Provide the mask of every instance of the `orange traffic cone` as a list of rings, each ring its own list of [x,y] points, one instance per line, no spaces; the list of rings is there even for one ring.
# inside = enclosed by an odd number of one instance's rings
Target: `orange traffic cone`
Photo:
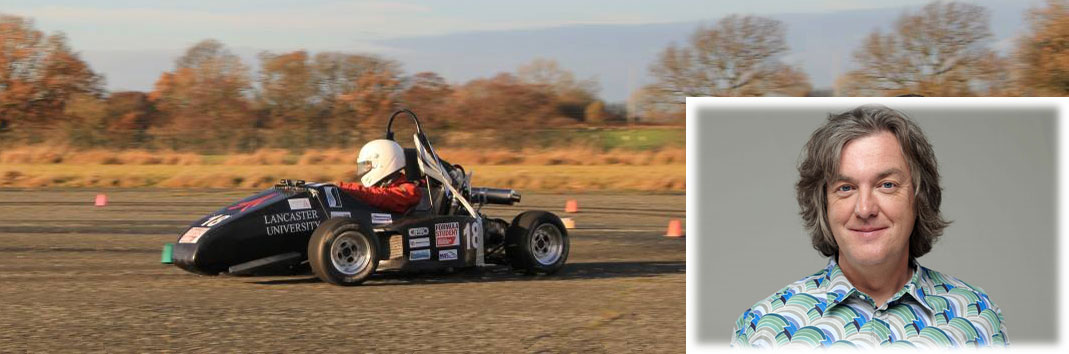
[[[577,213],[578,211],[578,204],[577,200],[571,199],[567,201],[565,207],[565,212],[568,213]]]
[[[575,227],[575,221],[571,218],[563,218],[561,220],[566,229],[574,229]]]
[[[669,222],[667,230],[665,237],[671,237],[673,238],[684,237],[684,236],[680,219],[674,219]]]
[[[95,200],[95,206],[100,207],[106,206],[107,204],[107,198],[105,194],[101,193],[102,194],[97,194]]]

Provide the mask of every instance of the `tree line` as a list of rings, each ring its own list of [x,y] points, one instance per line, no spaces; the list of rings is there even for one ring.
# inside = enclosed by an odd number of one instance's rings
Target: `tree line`
[[[989,10],[981,6],[960,2],[933,1],[917,11],[903,13],[894,21],[891,32],[872,31],[853,53],[855,69],[837,77],[832,96],[894,96],[910,94],[928,96],[1069,96],[1069,0],[1046,0],[1044,4],[1026,13],[1027,33],[1016,39],[1011,53],[1002,55],[989,48],[994,44],[989,27]],[[683,112],[684,98],[688,96],[805,96],[822,93],[813,91],[806,74],[798,68],[784,64],[780,59],[790,51],[785,42],[785,26],[779,21],[763,17],[732,15],[717,21],[711,28],[698,28],[685,45],[669,45],[649,69],[656,82],[635,92],[632,97],[645,117],[677,116]]]
[[[195,44],[176,60],[173,70],[161,73],[150,92],[104,92],[103,79],[68,47],[62,34],[47,35],[34,28],[32,20],[4,15],[0,20],[0,137],[9,144],[64,143],[79,146],[144,147],[210,151],[245,151],[268,147],[301,148],[353,146],[380,134],[387,115],[400,108],[408,108],[425,117],[424,125],[437,128],[524,128],[566,125],[578,123],[597,124],[623,120],[623,105],[606,105],[597,98],[598,85],[591,80],[580,80],[550,59],[537,59],[510,72],[453,86],[435,72],[425,72],[405,76],[398,61],[374,55],[332,52],[310,53],[303,50],[283,53],[260,52],[260,69],[255,73],[221,42],[209,39]]]
[[[378,55],[303,51],[261,53],[256,73],[220,41],[204,40],[187,49],[171,70],[159,75],[151,92],[105,92],[102,78],[70,48],[63,33],[46,34],[35,28],[33,20],[0,14],[0,145],[58,142],[79,146],[147,147],[207,150],[252,150],[263,147],[291,148],[353,146],[368,138],[360,133],[372,128],[378,134],[385,116],[399,108],[409,108],[428,118],[430,127],[514,129],[640,121],[681,121],[686,96],[807,96],[815,93],[805,72],[780,60],[789,52],[783,23],[765,17],[730,15],[695,31],[685,45],[670,44],[648,69],[655,82],[634,92],[628,104],[608,104],[599,99],[597,81],[580,79],[550,59],[537,59],[512,71],[453,85],[434,72],[404,73],[399,62]],[[992,50],[987,8],[966,3],[937,1],[896,18],[892,32],[873,31],[852,54],[857,68],[837,78],[833,94],[848,96],[886,96],[908,94],[931,96],[990,96],[1023,95],[1060,96],[1069,94],[1069,0],[1049,0],[1026,15],[1030,32],[1017,40],[1013,53],[1004,56]]]

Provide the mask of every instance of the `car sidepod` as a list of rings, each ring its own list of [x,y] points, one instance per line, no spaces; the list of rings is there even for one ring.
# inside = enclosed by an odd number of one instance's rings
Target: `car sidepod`
[[[380,269],[388,269],[412,271],[470,267],[476,264],[477,250],[482,239],[482,225],[475,218],[463,216],[443,216],[408,219],[391,226],[388,230],[391,235],[389,239],[389,257],[380,263]]]

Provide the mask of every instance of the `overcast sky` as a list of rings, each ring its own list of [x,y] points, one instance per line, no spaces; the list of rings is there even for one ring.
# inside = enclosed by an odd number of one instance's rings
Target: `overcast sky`
[[[298,50],[378,54],[401,62],[406,75],[422,71],[435,71],[454,84],[511,70],[536,58],[552,58],[581,78],[593,78],[601,84],[600,96],[611,102],[622,102],[637,88],[652,81],[646,69],[667,44],[685,42],[698,24],[710,24],[729,14],[749,14],[767,16],[785,21],[790,49],[781,60],[802,67],[816,88],[830,88],[836,77],[852,65],[851,52],[871,30],[889,27],[907,8],[917,9],[930,0],[591,0],[551,0],[529,1],[480,0],[356,1],[207,0],[163,1],[97,0],[31,1],[0,0],[0,12],[34,19],[36,28],[48,33],[65,32],[71,47],[96,71],[104,75],[107,89],[115,91],[128,90],[149,91],[162,72],[174,69],[174,60],[190,47],[203,39],[217,39],[243,58],[255,73],[258,66],[256,55],[262,51],[283,52]],[[993,37],[988,45],[1005,53],[1022,30],[1025,9],[1042,4],[1042,0],[966,0],[990,9]]]
[[[246,0],[131,1],[127,0],[52,1],[0,0],[0,12],[34,18],[38,28],[47,32],[62,31],[68,35],[74,48],[82,50],[131,50],[184,48],[204,38],[216,38],[231,46],[289,50],[302,48],[312,50],[375,50],[372,41],[392,38],[484,30],[509,30],[542,28],[573,24],[637,24],[693,21],[718,18],[731,13],[757,14],[823,12],[919,4],[925,0],[768,0],[752,1],[664,0],[659,1],[613,0],[582,1],[572,0],[508,1],[491,0],[427,1],[347,1],[313,0],[304,1]]]

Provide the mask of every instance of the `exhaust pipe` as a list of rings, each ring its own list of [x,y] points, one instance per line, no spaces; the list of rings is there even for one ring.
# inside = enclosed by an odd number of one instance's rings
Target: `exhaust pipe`
[[[471,191],[472,200],[477,203],[499,204],[506,205],[512,205],[520,202],[521,196],[519,193],[511,189],[487,188],[479,187],[477,188],[472,188]]]

